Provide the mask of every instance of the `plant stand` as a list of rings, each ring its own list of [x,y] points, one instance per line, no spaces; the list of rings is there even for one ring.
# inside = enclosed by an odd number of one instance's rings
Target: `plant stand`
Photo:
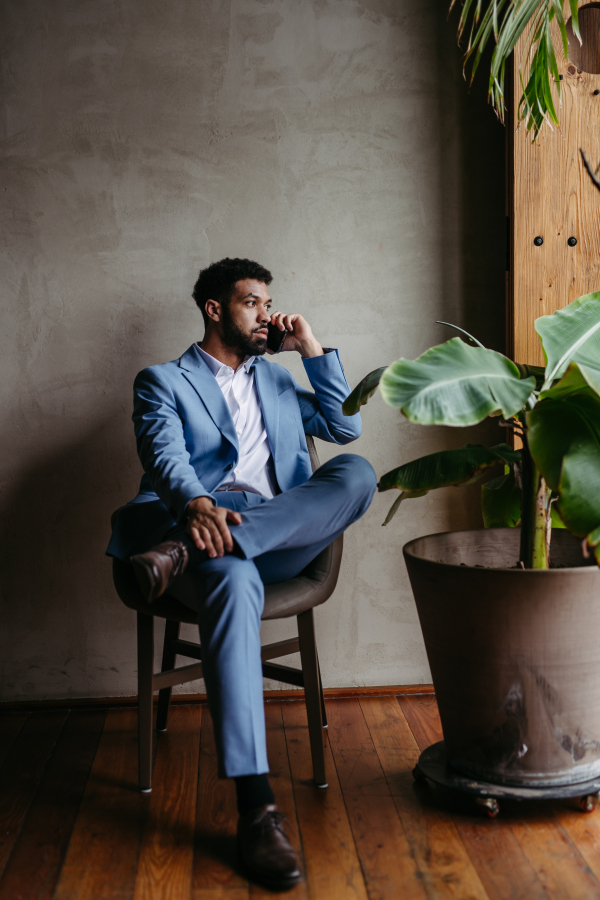
[[[413,771],[413,776],[418,783],[425,783],[429,780],[444,787],[474,795],[476,804],[490,817],[496,817],[500,810],[499,799],[524,800],[559,799],[576,797],[580,798],[580,807],[583,812],[593,812],[600,797],[600,778],[574,784],[531,787],[497,784],[472,779],[451,768],[447,762],[444,741],[432,745],[421,753],[419,760]]]

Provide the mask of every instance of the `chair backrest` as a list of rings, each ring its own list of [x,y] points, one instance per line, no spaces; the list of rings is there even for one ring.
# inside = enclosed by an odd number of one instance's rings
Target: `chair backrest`
[[[306,439],[307,447],[309,452],[313,474],[320,466],[320,463],[314,442],[314,438],[310,435],[306,435]]]

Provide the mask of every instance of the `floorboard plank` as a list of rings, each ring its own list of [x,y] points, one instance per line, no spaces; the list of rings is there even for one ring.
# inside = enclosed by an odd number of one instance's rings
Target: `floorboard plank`
[[[547,894],[513,832],[510,819],[506,817],[507,805],[503,803],[500,817],[492,822],[484,817],[482,812],[472,808],[473,804],[469,797],[435,789],[433,802],[451,814],[458,833],[481,880],[490,900],[547,900]],[[398,701],[421,750],[442,739],[442,730],[436,701],[434,695],[420,698],[399,697]],[[506,865],[507,858],[511,860],[510,865]]]
[[[20,713],[19,712],[11,713],[7,712],[0,715],[0,766],[2,765],[6,757],[27,719],[30,714],[26,712]]]
[[[539,878],[548,896],[554,900],[598,900],[600,896],[600,883],[554,815],[550,803],[521,803],[522,809],[512,822],[512,829],[524,852]]]
[[[297,814],[300,825],[309,894],[315,900],[367,900],[367,895],[347,813],[329,746],[326,746],[326,767],[329,789],[319,790],[314,783],[305,706],[303,702],[289,702],[282,707],[288,753],[292,775]]]
[[[430,792],[415,785],[411,774],[419,755],[417,744],[399,705],[394,698],[360,700],[368,727],[402,822],[430,898],[459,898],[463,900],[486,900],[487,894],[464,846],[450,815],[432,803]]]
[[[67,711],[60,712],[38,713],[31,714],[23,725],[7,753],[0,772],[0,874],[3,873],[21,829],[28,810],[37,790],[47,765],[68,715]]]
[[[554,806],[555,815],[566,833],[573,842],[586,863],[597,878],[600,879],[600,808],[590,814],[585,814],[578,808],[575,801],[566,801]]]
[[[169,715],[168,731],[159,735],[153,774],[153,789],[149,802],[139,858],[133,900],[190,900],[192,885],[193,848],[202,706],[173,706]]]
[[[425,900],[427,894],[413,854],[383,772],[358,700],[329,700],[327,708],[329,726],[328,733],[339,780],[363,871],[370,900],[396,900],[400,884],[404,900]]]
[[[403,696],[396,697],[420,749],[424,751],[428,746],[444,739],[435,695],[428,695],[423,697]]]
[[[96,710],[70,713],[59,737],[4,873],[0,883],[0,900],[49,900],[52,896],[96,751],[106,716],[106,711]]]
[[[143,825],[150,795],[141,793],[138,788],[137,709],[115,709],[109,711],[68,848],[66,858],[59,877],[53,900],[131,900],[136,871]]]
[[[275,802],[280,810],[287,816],[290,826],[286,831],[299,857],[302,868],[304,869],[299,823],[296,815],[294,795],[281,706],[281,702],[271,701],[265,704],[268,758],[270,771],[269,778],[275,797]],[[266,890],[254,884],[250,884],[250,897],[254,900],[282,900],[289,897],[289,891],[279,893]],[[294,889],[293,896],[294,900],[308,900],[309,894],[306,879]]]
[[[234,888],[248,896],[248,883],[239,870],[236,842],[237,808],[234,782],[229,779],[219,779],[212,721],[206,706],[202,719],[198,780],[192,890],[193,900],[204,900],[211,895],[208,891],[230,891]],[[222,895],[229,898],[229,893]]]

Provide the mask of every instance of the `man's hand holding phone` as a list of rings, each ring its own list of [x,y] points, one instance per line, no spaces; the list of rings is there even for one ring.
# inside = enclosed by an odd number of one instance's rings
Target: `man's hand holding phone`
[[[324,351],[314,336],[310,326],[301,314],[284,314],[278,311],[271,315],[271,321],[268,327],[267,353],[272,354],[285,351],[291,351],[295,350],[300,353],[303,358],[308,358],[322,355]]]

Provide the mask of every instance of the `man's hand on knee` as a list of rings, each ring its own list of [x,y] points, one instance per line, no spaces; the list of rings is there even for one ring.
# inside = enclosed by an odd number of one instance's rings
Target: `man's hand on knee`
[[[206,497],[197,497],[188,504],[187,531],[199,550],[206,550],[210,558],[222,557],[225,552],[232,552],[234,545],[230,530],[226,523],[241,524],[241,514],[225,508],[214,506],[210,498]]]

